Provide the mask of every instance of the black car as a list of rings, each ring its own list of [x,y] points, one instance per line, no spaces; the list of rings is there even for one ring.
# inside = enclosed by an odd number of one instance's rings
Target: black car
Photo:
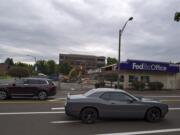
[[[21,79],[16,79],[9,83],[5,84],[1,84],[0,87],[0,99],[3,100],[11,97],[18,96],[18,97],[23,96],[23,97],[28,96],[37,97],[41,100],[44,100],[48,98],[48,96],[54,96],[56,93],[56,87],[53,82],[49,79],[39,78],[23,78]]]

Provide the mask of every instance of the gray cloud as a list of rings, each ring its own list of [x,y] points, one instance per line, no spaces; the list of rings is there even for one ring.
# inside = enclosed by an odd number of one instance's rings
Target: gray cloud
[[[119,0],[115,0],[111,1],[107,0],[71,0],[67,1],[63,0],[25,0],[27,1],[19,0],[1,0],[0,5],[0,62],[3,62],[6,57],[13,57],[15,61],[31,62],[34,60],[29,57],[26,57],[27,54],[37,56],[38,59],[53,59],[58,61],[58,55],[60,52],[65,53],[76,53],[94,55],[102,55],[106,56],[117,57],[118,41],[118,30],[122,27],[124,23],[130,16],[135,17],[133,21],[129,22],[123,34],[122,41],[122,59],[125,60],[128,58],[149,60],[166,61],[180,61],[179,48],[180,38],[180,24],[173,21],[174,13],[179,10],[179,0],[153,0],[149,1],[143,0],[125,0],[127,1]]]

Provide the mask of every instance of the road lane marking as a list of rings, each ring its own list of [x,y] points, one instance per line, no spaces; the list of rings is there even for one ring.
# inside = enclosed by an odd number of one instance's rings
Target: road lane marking
[[[180,108],[169,108],[169,110],[180,110]]]
[[[31,103],[40,104],[44,104],[47,103],[45,104],[50,103],[63,103],[65,102],[60,100],[51,102],[47,100],[48,101],[21,101],[15,100],[17,101],[0,101],[0,104],[33,104]]]
[[[52,110],[64,110],[64,107],[54,107],[52,108],[50,109]],[[169,110],[180,110],[180,108],[179,108],[173,107],[175,108],[169,108]]]
[[[159,100],[162,102],[180,102],[180,100]]]
[[[0,113],[0,115],[28,115],[41,114],[63,114],[66,112],[62,111],[55,111],[53,112],[8,112]]]
[[[47,101],[53,102],[56,101],[65,100],[67,98],[54,98],[56,99],[51,99]]]
[[[81,122],[76,120],[75,122],[75,120],[73,121],[53,121],[49,123],[54,124],[59,124],[70,123]]]
[[[64,110],[64,107],[53,107],[55,108],[51,108],[51,110]]]
[[[50,111],[48,112],[8,112],[0,113],[0,115],[28,115],[41,114],[65,114],[65,112],[63,111]],[[174,110],[180,110],[180,108],[169,108],[169,110],[173,111]],[[60,108],[61,109],[64,107],[59,107],[58,110]]]
[[[159,97],[172,98],[179,98],[180,96],[142,96],[145,97]]]
[[[64,110],[64,107],[53,107],[55,108],[51,108],[51,110]],[[180,108],[169,108],[169,110],[180,110]]]
[[[180,128],[176,128],[174,129],[166,129],[154,130],[142,131],[128,132],[114,133],[100,134],[96,134],[99,135],[134,135],[149,134],[163,133],[172,132],[180,132]]]
[[[53,107],[55,108],[51,108],[51,110],[64,110],[64,107]],[[169,108],[169,110],[180,110],[180,108],[179,108],[173,107],[175,108]]]

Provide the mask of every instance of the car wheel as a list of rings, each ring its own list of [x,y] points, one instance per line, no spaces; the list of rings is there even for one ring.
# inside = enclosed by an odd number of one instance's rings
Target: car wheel
[[[41,100],[43,100],[47,99],[47,93],[44,91],[40,91],[38,94],[38,98]]]
[[[7,92],[5,91],[0,91],[0,100],[5,100],[8,96]]]
[[[156,122],[160,120],[161,118],[161,111],[157,108],[152,108],[148,110],[146,114],[146,120],[150,122]]]
[[[98,119],[97,118],[98,115],[96,110],[92,108],[88,108],[84,109],[81,113],[81,119],[83,123],[89,124],[96,123],[94,122]]]

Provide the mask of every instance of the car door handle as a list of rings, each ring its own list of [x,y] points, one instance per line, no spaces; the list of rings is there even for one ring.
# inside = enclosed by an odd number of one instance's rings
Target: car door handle
[[[113,105],[116,103],[112,102],[110,103]]]

